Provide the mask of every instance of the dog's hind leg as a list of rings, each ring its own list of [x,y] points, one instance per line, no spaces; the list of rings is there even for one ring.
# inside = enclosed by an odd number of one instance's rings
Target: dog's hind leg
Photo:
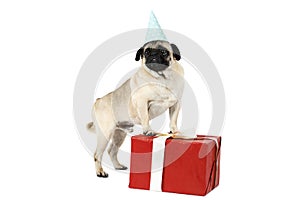
[[[104,177],[104,178],[108,177],[108,174],[103,170],[102,165],[102,157],[105,150],[107,146],[108,142],[110,138],[106,138],[102,133],[102,132],[97,131],[97,145],[96,150],[94,154],[94,159],[95,163],[96,173],[98,177]],[[110,133],[109,135],[111,135]]]
[[[119,163],[117,156],[119,149],[122,144],[123,143],[127,133],[123,130],[118,128],[114,131],[112,138],[112,142],[108,150],[109,155],[113,164],[115,169],[120,170],[126,170],[127,168],[127,167]]]

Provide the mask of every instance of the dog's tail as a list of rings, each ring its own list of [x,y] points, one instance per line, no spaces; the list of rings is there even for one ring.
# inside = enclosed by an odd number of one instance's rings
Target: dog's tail
[[[89,122],[86,126],[87,130],[91,132],[91,133],[95,133],[96,131],[95,130],[95,126],[93,122]]]

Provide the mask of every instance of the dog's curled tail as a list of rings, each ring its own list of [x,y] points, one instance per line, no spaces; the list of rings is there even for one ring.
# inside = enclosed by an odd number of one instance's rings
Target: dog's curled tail
[[[87,130],[91,132],[91,133],[95,133],[95,126],[93,122],[89,122],[86,126]]]

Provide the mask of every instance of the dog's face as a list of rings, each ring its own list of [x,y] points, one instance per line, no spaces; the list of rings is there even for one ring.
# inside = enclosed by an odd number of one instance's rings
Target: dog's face
[[[179,50],[175,44],[170,44],[169,42],[157,40],[158,41],[152,41],[147,43],[137,51],[135,60],[137,61],[141,58],[146,67],[153,71],[158,72],[164,71],[166,69],[170,66],[173,60],[180,60],[181,56]]]

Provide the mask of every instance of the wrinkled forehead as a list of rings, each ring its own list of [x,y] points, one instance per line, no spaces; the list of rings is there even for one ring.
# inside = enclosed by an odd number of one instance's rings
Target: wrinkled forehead
[[[148,48],[158,49],[162,49],[167,50],[170,52],[172,52],[171,46],[170,46],[169,42],[163,41],[151,41],[153,42],[149,42],[145,44],[144,49],[145,51]]]

